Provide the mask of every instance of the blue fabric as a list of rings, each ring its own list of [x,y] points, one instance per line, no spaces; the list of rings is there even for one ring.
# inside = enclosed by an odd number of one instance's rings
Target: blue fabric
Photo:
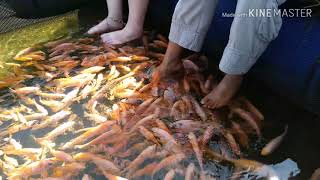
[[[320,114],[320,47],[320,24],[319,17],[311,18],[283,18],[283,25],[278,38],[271,43],[269,47],[249,73],[248,76],[253,76],[263,84],[272,89],[276,93],[289,99],[293,102],[302,106],[312,111]],[[221,0],[217,8],[214,19],[204,44],[203,52],[210,57],[221,57],[223,50],[227,43],[230,29],[233,18],[226,18],[222,17],[222,12],[234,12],[237,0]],[[177,0],[152,0],[149,15],[151,25],[165,33],[168,33],[172,15]],[[281,8],[291,7],[289,3],[285,3]]]

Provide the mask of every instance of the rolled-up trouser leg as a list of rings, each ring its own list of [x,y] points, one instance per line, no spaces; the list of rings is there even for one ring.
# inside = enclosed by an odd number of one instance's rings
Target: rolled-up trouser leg
[[[204,40],[208,30],[211,24],[212,19],[218,0],[179,0],[176,6],[175,11],[173,15],[169,37],[169,40],[187,49],[198,52],[200,51]]]
[[[228,45],[225,49],[219,66],[220,70],[228,74],[239,75],[247,73],[261,55],[265,50],[271,41],[277,37],[279,32],[282,25],[282,19],[280,15],[273,12],[278,12],[278,6],[286,0],[238,0],[236,11],[236,15],[233,22],[231,27]],[[256,16],[256,10],[261,10],[265,10],[270,9],[272,13],[272,17],[268,17]],[[240,16],[240,14],[248,14],[245,16]]]

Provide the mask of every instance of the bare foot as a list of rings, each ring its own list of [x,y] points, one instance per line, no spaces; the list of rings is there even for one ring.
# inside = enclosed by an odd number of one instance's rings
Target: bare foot
[[[87,33],[92,35],[94,34],[98,34],[110,32],[119,30],[123,28],[124,27],[124,23],[123,25],[122,20],[114,20],[110,18],[106,18],[97,25],[91,28]]]
[[[184,48],[175,43],[170,41],[167,48],[165,56],[162,63],[161,63],[154,74],[153,79],[157,79],[159,81],[169,79],[178,79],[184,75],[184,69],[183,64],[181,60],[181,56],[184,50]]]
[[[184,74],[184,68],[181,60],[179,59],[174,59],[170,60],[164,60],[162,64],[158,67],[159,77],[160,75],[160,80],[171,79],[177,79],[181,78]]]
[[[225,76],[215,89],[212,90],[207,96],[202,99],[201,103],[206,107],[212,109],[219,108],[224,106],[227,104],[240,88],[242,82],[243,76],[239,75],[225,75]]]
[[[125,28],[121,30],[108,33],[102,34],[101,37],[103,42],[108,44],[115,45],[120,45],[137,39],[141,37],[143,33],[143,29],[142,28],[138,28],[126,27]]]
[[[155,85],[160,85],[160,87],[161,87],[167,83],[169,79],[170,80],[175,80],[179,79],[183,76],[184,72],[183,66],[181,60],[176,61],[166,62],[165,61],[159,66],[153,74],[152,79],[152,83]]]

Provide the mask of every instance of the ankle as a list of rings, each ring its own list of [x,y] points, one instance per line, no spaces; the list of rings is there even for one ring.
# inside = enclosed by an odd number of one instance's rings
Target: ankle
[[[105,21],[109,24],[113,26],[124,26],[124,23],[122,17],[109,16],[105,18]]]
[[[227,88],[231,85],[239,85],[241,84],[243,79],[243,75],[234,75],[226,74],[220,84],[219,82],[220,87],[221,86]]]
[[[107,14],[109,15],[105,18],[108,19],[109,19],[113,21],[119,21],[123,22],[123,18],[122,15],[116,14]]]
[[[134,25],[127,24],[123,30],[128,34],[132,36],[142,36],[143,32],[143,28],[142,26]]]
[[[243,77],[243,75],[238,75],[226,74],[224,78],[224,79],[232,81],[242,81]]]

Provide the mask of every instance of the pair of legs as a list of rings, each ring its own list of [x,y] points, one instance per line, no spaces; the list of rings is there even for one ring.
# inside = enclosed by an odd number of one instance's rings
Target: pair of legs
[[[233,96],[237,91],[241,85],[243,77],[242,75],[238,75],[226,74],[222,80],[216,88],[209,93],[206,97],[202,99],[201,103],[207,107],[212,109],[221,107],[227,104],[228,102]],[[157,72],[161,79],[174,78],[180,78],[182,74],[180,73],[183,68],[181,59],[181,55],[185,49],[174,42],[170,42],[163,62],[159,67]]]
[[[91,28],[88,32],[88,34],[102,34],[101,37],[103,42],[114,45],[121,44],[137,39],[142,36],[143,30],[144,21],[148,6],[149,0],[128,0],[129,8],[129,16],[128,21],[126,25],[124,25],[123,20],[123,0],[106,0],[108,7],[108,16],[101,22],[97,25]]]
[[[273,9],[277,10],[278,6],[286,0],[257,0],[253,1],[245,0],[238,0],[237,6],[235,14],[246,14],[249,16],[236,16],[232,24],[228,44],[224,51],[219,67],[226,75],[215,89],[202,99],[201,103],[210,108],[218,108],[226,105],[238,90],[241,85],[244,74],[248,72],[267,47],[269,43],[277,37],[282,24],[282,20],[280,16],[268,17],[253,17],[248,14],[251,9]],[[205,37],[211,23],[215,8],[219,0],[180,0],[177,5],[174,13],[169,37],[170,41],[164,60],[157,72],[161,79],[167,78],[171,78],[179,72],[182,68],[181,55],[185,49],[187,49],[198,52],[201,48]]]

